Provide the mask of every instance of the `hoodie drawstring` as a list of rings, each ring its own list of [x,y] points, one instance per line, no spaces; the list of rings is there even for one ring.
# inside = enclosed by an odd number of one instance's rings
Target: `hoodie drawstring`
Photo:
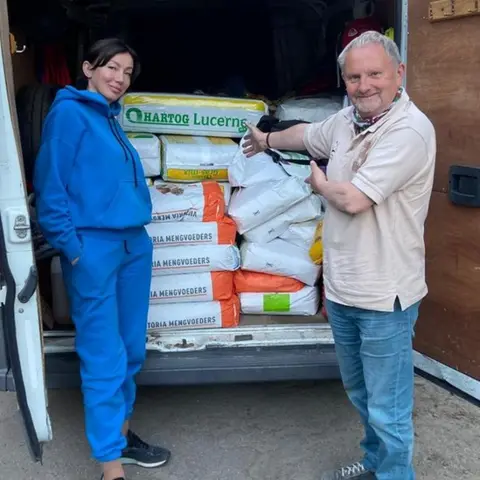
[[[115,137],[121,146],[124,152],[125,156],[125,161],[128,162],[129,158],[132,162],[133,170],[135,186],[138,187],[137,171],[136,166],[135,159],[128,146],[126,145],[118,131],[116,125],[114,117],[109,117],[109,125],[112,132]]]

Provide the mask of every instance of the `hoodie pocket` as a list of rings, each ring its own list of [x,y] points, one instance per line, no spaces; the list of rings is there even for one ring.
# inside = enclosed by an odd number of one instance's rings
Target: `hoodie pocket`
[[[101,228],[117,229],[141,227],[151,221],[151,209],[146,186],[147,194],[142,190],[143,185],[135,186],[134,181],[122,181],[119,185],[117,190],[111,201],[101,216],[99,222]]]

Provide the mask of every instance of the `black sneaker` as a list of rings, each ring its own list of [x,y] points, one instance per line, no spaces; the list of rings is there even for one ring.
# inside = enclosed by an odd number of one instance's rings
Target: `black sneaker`
[[[124,464],[134,464],[146,468],[155,468],[165,465],[168,461],[171,454],[169,450],[161,447],[150,445],[139,438],[136,434],[129,430],[127,434],[127,447],[122,452],[122,456],[119,460]]]
[[[321,478],[321,480],[375,480],[375,476],[372,472],[368,471],[362,463],[359,462],[345,467],[342,467],[336,470],[324,473]]]

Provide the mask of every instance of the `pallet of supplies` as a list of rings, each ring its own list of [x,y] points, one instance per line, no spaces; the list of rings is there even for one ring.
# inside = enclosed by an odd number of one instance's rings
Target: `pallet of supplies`
[[[320,296],[317,288],[310,286],[304,286],[300,291],[289,293],[271,293],[267,292],[261,293],[240,293],[239,296],[241,308],[241,312],[245,314],[293,315],[309,316],[317,314],[320,304]]]
[[[152,222],[177,222],[181,221],[192,222],[215,222],[220,220],[224,217],[225,211],[225,198],[221,186],[216,182],[203,182],[188,184],[180,184],[164,182],[163,180],[155,180],[153,187],[149,187],[150,194],[152,202]]]
[[[128,132],[145,132],[161,134],[170,134],[240,138],[244,135],[247,130],[246,123],[257,124],[262,116],[268,114],[268,107],[263,101],[252,99],[244,99],[195,95],[156,93],[128,93],[121,100],[122,110],[120,116],[120,122],[124,130]]]
[[[238,189],[233,193],[228,212],[237,225],[238,233],[243,234],[258,226],[283,213],[294,205],[304,200],[312,194],[311,187],[299,179],[294,177],[287,177],[286,179],[274,182],[254,185],[250,187]]]
[[[257,243],[243,242],[240,248],[241,256],[241,269],[266,273],[294,278],[309,286],[314,286],[319,278],[321,267],[312,261],[307,250],[284,241],[280,239],[276,239],[270,242],[261,244]]]
[[[238,326],[240,318],[240,305],[238,297],[234,295],[230,299],[223,301],[159,304],[150,305],[148,315],[147,328],[150,333],[160,332],[167,329],[187,329],[210,328],[230,328]]]
[[[228,181],[228,169],[238,149],[238,145],[229,138],[188,136],[182,135],[162,135],[160,139],[161,145],[162,178],[166,181],[179,182],[196,182],[205,180]]]
[[[126,135],[138,153],[144,170],[145,177],[159,177],[161,174],[160,141],[158,137],[149,133],[129,133]]]
[[[233,277],[235,292],[238,293],[261,293],[265,292],[276,293],[292,293],[301,290],[305,285],[301,282],[293,278],[265,273],[249,271],[241,269],[234,272]]]
[[[195,246],[178,246],[153,249],[152,270],[152,276],[163,275],[171,275],[219,271],[236,271],[240,266],[240,254],[236,245],[199,245]]]
[[[284,212],[275,216],[258,226],[245,232],[244,237],[246,241],[257,243],[266,243],[281,236],[288,228],[292,224],[304,222],[314,219],[320,219],[323,215],[323,207],[321,198],[317,194],[313,193],[308,197],[289,208]]]
[[[152,276],[151,286],[150,304],[156,304],[215,301],[228,300],[233,296],[233,272],[225,271],[220,272],[210,272],[161,276]]]
[[[226,217],[218,222],[177,222],[151,223],[145,227],[152,241],[154,248],[195,245],[234,245],[236,240],[236,225],[230,218]]]

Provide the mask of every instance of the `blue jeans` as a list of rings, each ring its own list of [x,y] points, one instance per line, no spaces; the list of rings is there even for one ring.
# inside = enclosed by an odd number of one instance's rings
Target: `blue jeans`
[[[347,395],[360,414],[365,430],[365,436],[361,444],[365,454],[363,461],[365,467],[374,472],[378,480],[415,480],[415,475],[412,463],[414,441],[413,422],[414,374],[412,340],[420,302],[402,311],[397,299],[393,312],[372,311],[346,306],[326,300],[328,318],[332,328],[342,379]]]

